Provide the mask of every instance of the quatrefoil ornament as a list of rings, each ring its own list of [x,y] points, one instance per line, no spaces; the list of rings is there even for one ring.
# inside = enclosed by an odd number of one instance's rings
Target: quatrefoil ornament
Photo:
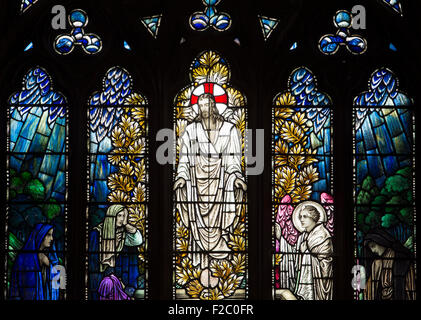
[[[322,53],[326,55],[331,55],[336,54],[341,46],[345,46],[351,53],[356,55],[363,54],[367,49],[367,41],[359,35],[351,35],[350,28],[352,27],[352,23],[353,19],[352,14],[344,10],[340,10],[342,11],[338,11],[334,17],[334,24],[338,29],[336,35],[330,34],[324,36],[320,39],[319,44],[319,48]]]
[[[232,21],[230,16],[226,13],[218,13],[216,9],[216,5],[222,0],[201,0],[206,7],[203,12],[197,12],[193,13],[190,17],[190,25],[193,30],[199,31],[203,31],[207,29],[211,26],[218,31],[225,31],[229,29]]]
[[[76,9],[71,12],[68,17],[69,23],[72,27],[71,33],[61,35],[57,37],[54,44],[54,48],[56,52],[62,55],[66,55],[71,53],[77,45],[78,46],[82,47],[83,51],[88,54],[96,54],[101,51],[102,47],[102,42],[100,38],[95,34],[91,33],[87,34],[84,30],[88,23],[88,15],[84,11],[80,9]]]

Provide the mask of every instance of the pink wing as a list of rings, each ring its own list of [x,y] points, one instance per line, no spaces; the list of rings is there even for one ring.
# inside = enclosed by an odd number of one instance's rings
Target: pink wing
[[[322,193],[320,197],[321,203],[325,209],[327,214],[327,217],[326,228],[330,233],[332,236],[334,232],[334,208],[333,204],[334,200],[333,196],[327,193]]]
[[[277,214],[276,221],[281,227],[282,233],[283,238],[291,245],[295,245],[297,241],[298,237],[298,232],[295,228],[291,219],[293,211],[294,211],[294,207],[290,204],[292,199],[288,194],[282,198],[281,203],[284,203],[279,206]]]

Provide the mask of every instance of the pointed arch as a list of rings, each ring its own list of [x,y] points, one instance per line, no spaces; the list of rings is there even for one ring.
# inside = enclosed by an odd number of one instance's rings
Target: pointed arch
[[[354,255],[355,263],[366,273],[366,285],[355,290],[355,299],[360,300],[412,300],[416,298],[415,277],[416,255],[415,223],[416,219],[415,202],[415,150],[414,146],[415,120],[412,99],[399,89],[399,82],[395,74],[388,68],[381,68],[374,71],[370,77],[368,90],[355,97],[353,114],[354,154]],[[383,279],[389,279],[388,285]]]
[[[174,244],[174,299],[185,299],[218,300],[223,299],[244,299],[248,296],[247,271],[247,199],[246,190],[247,178],[245,174],[246,161],[245,156],[246,147],[245,132],[247,125],[247,101],[245,96],[230,83],[231,71],[228,62],[216,51],[208,50],[199,54],[190,67],[190,84],[178,93],[174,101],[174,124],[176,143],[176,157],[174,167]],[[212,117],[219,125],[205,133],[204,129]],[[213,116],[208,118],[201,103],[206,100]],[[179,182],[184,180],[183,187]]]
[[[66,296],[65,288],[54,283],[53,278],[66,270],[58,271],[60,265],[67,268],[67,252],[68,164],[68,138],[67,99],[59,92],[55,91],[51,78],[47,71],[38,66],[29,70],[24,77],[21,90],[11,95],[8,102],[9,106],[7,114],[8,130],[7,164],[7,175],[6,254],[7,267],[6,286],[6,298],[21,300],[57,300]],[[39,253],[43,255],[45,263],[44,267],[38,260]]]
[[[316,78],[308,68],[301,67],[294,70],[289,77],[287,90],[277,95],[273,101],[272,126],[272,171],[273,231],[274,262],[273,273],[273,298],[288,300],[331,300],[333,296],[333,251],[332,238],[334,234],[334,212],[332,176],[333,157],[332,152],[331,122],[332,114],[332,99],[318,89]],[[302,221],[301,217],[306,215],[308,221]]]
[[[147,280],[148,200],[149,187],[148,164],[148,100],[134,90],[132,78],[127,70],[118,66],[109,69],[104,77],[102,89],[92,94],[88,101],[88,143],[89,183],[88,188],[87,229],[89,238],[87,243],[86,298],[90,300],[114,300],[143,299],[147,297]]]

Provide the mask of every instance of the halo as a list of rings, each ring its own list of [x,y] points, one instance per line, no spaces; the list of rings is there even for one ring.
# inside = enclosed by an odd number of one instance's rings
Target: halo
[[[197,114],[199,114],[198,100],[200,96],[206,93],[213,95],[219,114],[222,115],[227,108],[228,101],[228,97],[227,93],[223,87],[218,84],[214,83],[206,82],[208,83],[203,83],[197,86],[193,91],[191,95],[190,101],[193,111]]]
[[[322,205],[314,201],[305,201],[298,205],[294,210],[292,216],[292,220],[295,228],[301,233],[305,231],[305,229],[303,228],[299,219],[299,215],[301,211],[306,205],[310,205],[316,207],[320,214],[320,219],[316,222],[317,224],[321,223],[325,223],[327,220],[327,215],[325,210]]]

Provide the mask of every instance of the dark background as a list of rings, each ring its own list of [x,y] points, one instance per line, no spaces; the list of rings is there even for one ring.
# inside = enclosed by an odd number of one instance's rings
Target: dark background
[[[355,96],[368,89],[368,81],[372,72],[381,67],[389,67],[400,79],[400,89],[415,100],[416,126],[420,125],[419,111],[416,106],[421,97],[418,77],[420,70],[420,28],[419,19],[420,1],[401,0],[404,13],[403,18],[378,0],[320,0],[250,1],[224,0],[216,7],[220,11],[229,13],[233,21],[231,29],[221,33],[210,29],[203,32],[193,31],[187,22],[191,14],[204,8],[200,0],[162,1],[111,0],[83,1],[41,0],[20,16],[21,1],[0,0],[0,105],[3,115],[0,119],[0,143],[2,156],[0,169],[2,202],[6,203],[6,112],[9,95],[21,89],[22,78],[29,69],[37,65],[45,68],[52,77],[55,90],[62,92],[68,100],[70,133],[69,140],[69,219],[68,300],[84,300],[85,251],[85,226],[87,183],[86,150],[87,99],[94,92],[101,89],[103,77],[108,69],[118,65],[129,71],[133,78],[134,89],[147,97],[150,103],[149,116],[150,138],[149,281],[149,298],[153,300],[172,300],[172,165],[160,166],[155,160],[155,152],[158,146],[154,138],[159,128],[173,128],[173,100],[177,93],[189,83],[189,68],[194,58],[204,49],[218,50],[230,62],[232,74],[230,83],[246,95],[248,102],[248,127],[252,129],[265,128],[265,172],[259,176],[249,176],[249,299],[254,300],[272,300],[272,278],[271,133],[272,99],[277,93],[286,90],[289,75],[297,67],[306,66],[317,76],[319,89],[329,94],[333,99],[334,179],[335,214],[336,218],[334,244],[336,254],[334,300],[351,300],[354,294],[351,285],[353,258],[353,238],[352,103]],[[88,56],[78,47],[69,56],[59,56],[53,49],[54,38],[67,31],[51,29],[51,7],[64,4],[68,13],[77,8],[85,10],[90,17],[86,32],[97,33],[103,40],[103,49],[98,55]],[[317,49],[318,41],[323,35],[337,32],[332,22],[335,11],[342,9],[351,11],[353,6],[360,4],[367,9],[367,30],[351,30],[368,40],[368,50],[364,55],[354,56],[342,47],[335,56],[325,56]],[[281,19],[268,41],[264,41],[257,14]],[[141,22],[140,18],[161,13],[163,16],[157,39],[153,38]],[[4,274],[4,253],[0,259],[0,273]],[[31,41],[35,48],[25,53],[24,49]],[[128,42],[132,50],[128,51],[123,48],[124,39]],[[294,51],[288,50],[295,41],[299,47]],[[388,48],[392,42],[399,51],[393,52]],[[0,218],[3,231],[5,219],[4,210]],[[1,236],[0,246],[4,251],[4,237]],[[241,45],[234,43],[235,37],[240,40]],[[185,43],[179,44],[182,37],[186,39]],[[4,280],[0,287],[4,293]]]

